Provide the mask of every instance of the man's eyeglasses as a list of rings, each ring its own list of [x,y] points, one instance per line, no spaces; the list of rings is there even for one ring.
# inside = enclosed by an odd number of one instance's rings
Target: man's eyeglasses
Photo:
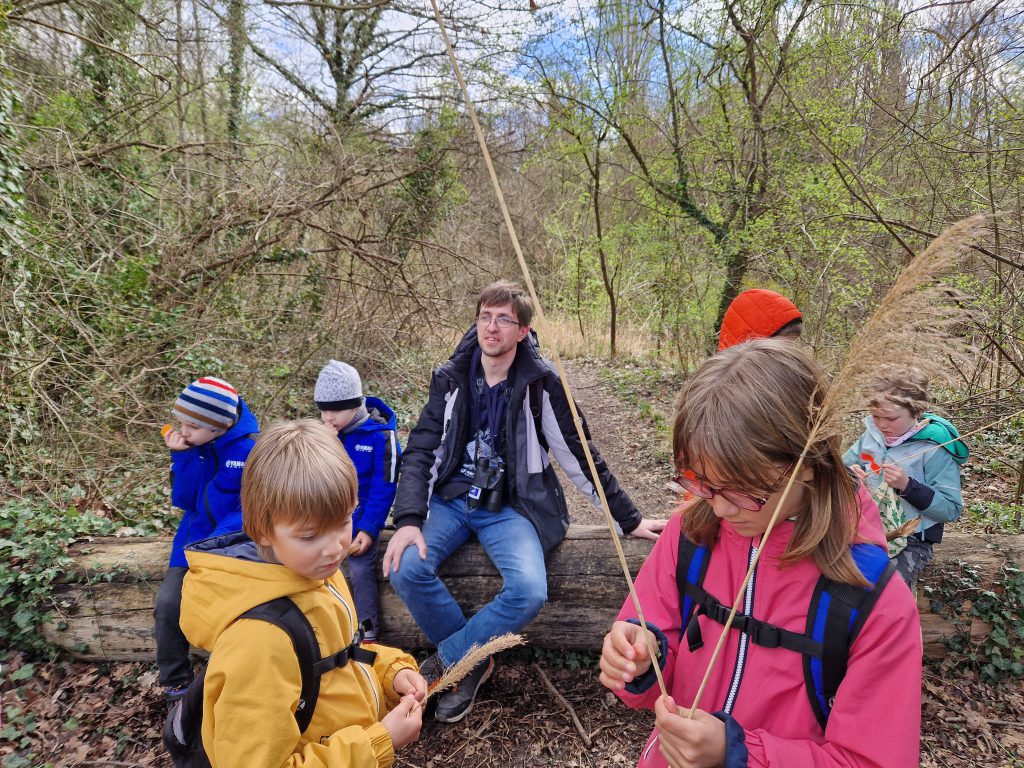
[[[712,486],[690,469],[687,469],[675,478],[679,485],[692,494],[701,498],[710,499],[717,495],[722,497],[739,508],[749,511],[760,511],[768,502],[768,497],[758,497],[748,493],[732,489]],[[780,475],[779,482],[786,476],[792,467],[792,462]]]
[[[517,321],[508,315],[501,315],[496,317],[486,314],[482,314],[476,317],[476,325],[487,328],[493,322],[497,324],[502,330],[507,329],[514,325],[518,326],[522,324]]]

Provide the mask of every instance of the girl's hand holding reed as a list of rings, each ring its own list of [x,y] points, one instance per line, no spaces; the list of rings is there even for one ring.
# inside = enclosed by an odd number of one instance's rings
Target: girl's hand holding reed
[[[622,621],[616,621],[604,639],[600,664],[601,673],[599,679],[604,686],[614,691],[620,691],[625,689],[626,684],[649,670],[652,662],[649,650],[650,644],[657,648],[657,641],[650,632],[633,623]],[[653,643],[648,643],[643,633],[650,635]]]
[[[659,730],[659,749],[671,768],[712,768],[724,765],[726,754],[726,732],[724,722],[699,708],[690,720],[679,713],[679,708],[671,697],[661,696],[655,704],[656,724]]]

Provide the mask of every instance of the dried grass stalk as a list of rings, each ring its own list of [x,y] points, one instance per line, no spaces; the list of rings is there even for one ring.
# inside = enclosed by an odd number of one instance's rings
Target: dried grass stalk
[[[987,233],[990,227],[988,214],[980,214],[961,220],[948,227],[906,266],[872,315],[865,323],[852,342],[844,367],[834,381],[829,398],[829,404],[845,411],[855,406],[860,389],[868,378],[879,373],[888,360],[899,360],[901,365],[915,365],[932,379],[949,380],[949,358],[966,363],[970,358],[971,348],[962,335],[957,333],[957,325],[963,322],[962,294],[942,282],[942,278],[954,268],[973,242]]]
[[[890,542],[896,539],[907,536],[915,532],[920,521],[920,517],[915,517],[906,521],[901,525],[894,529],[885,532],[886,541]]]
[[[491,656],[505,650],[526,644],[525,638],[519,634],[508,633],[491,639],[482,646],[473,645],[465,655],[456,663],[447,669],[441,677],[428,690],[427,699],[434,695],[450,688],[465,678],[477,665]]]

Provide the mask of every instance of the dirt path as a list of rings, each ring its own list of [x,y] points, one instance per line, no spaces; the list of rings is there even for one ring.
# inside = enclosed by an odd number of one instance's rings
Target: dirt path
[[[587,421],[593,441],[620,484],[645,516],[663,518],[670,514],[675,496],[663,487],[669,476],[669,467],[657,457],[668,450],[667,440],[663,446],[650,421],[640,418],[637,406],[618,396],[609,385],[601,383],[599,375],[600,365],[580,359],[564,363],[574,396]],[[582,494],[575,490],[559,470],[573,523],[604,524],[604,516]],[[671,397],[663,404],[659,396],[659,402],[652,404],[659,412],[671,407]]]

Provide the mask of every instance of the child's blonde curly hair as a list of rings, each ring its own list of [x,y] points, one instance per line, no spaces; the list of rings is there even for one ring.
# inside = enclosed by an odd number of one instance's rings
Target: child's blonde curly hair
[[[866,385],[865,390],[868,408],[883,406],[889,404],[905,407],[916,420],[929,408],[928,379],[918,368],[908,367],[906,368],[895,368],[882,373]]]

